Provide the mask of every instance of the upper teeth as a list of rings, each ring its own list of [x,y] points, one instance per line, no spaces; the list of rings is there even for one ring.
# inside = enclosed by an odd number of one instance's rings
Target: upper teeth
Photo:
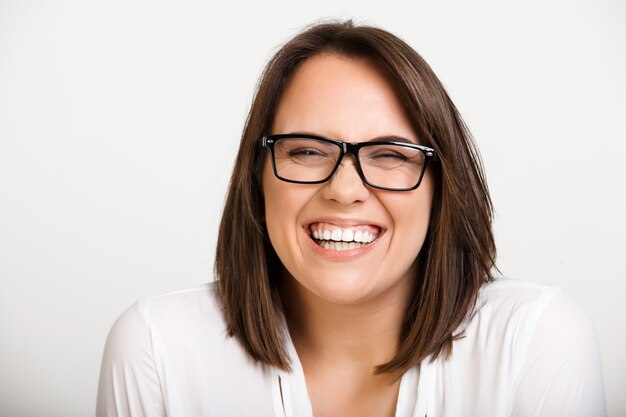
[[[347,229],[336,228],[331,231],[327,229],[325,230],[313,230],[312,235],[315,239],[322,240],[326,240],[350,242],[355,241],[353,242],[369,243],[375,240],[377,236],[366,231]]]

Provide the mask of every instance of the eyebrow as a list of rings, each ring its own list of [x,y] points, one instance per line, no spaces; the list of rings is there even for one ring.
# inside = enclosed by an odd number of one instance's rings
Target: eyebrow
[[[416,144],[416,141],[408,139],[408,138],[392,135],[394,136],[381,136],[368,140],[369,141],[390,141],[406,143],[412,144]]]
[[[382,135],[384,136],[379,136],[361,141],[359,142],[368,142],[387,141],[400,142],[402,143],[417,144],[417,141],[406,138],[401,136],[393,135]],[[347,143],[355,143],[355,142],[338,139],[321,135],[317,133],[306,131],[296,131],[289,134],[297,135],[299,134],[317,136],[323,138],[331,139],[336,140],[340,140]]]

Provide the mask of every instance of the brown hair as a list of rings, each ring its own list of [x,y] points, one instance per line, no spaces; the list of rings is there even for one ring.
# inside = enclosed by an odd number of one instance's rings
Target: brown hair
[[[433,165],[434,191],[431,219],[426,239],[420,252],[415,290],[406,311],[397,355],[389,362],[378,366],[377,372],[403,372],[430,356],[434,359],[442,353],[449,355],[461,324],[472,313],[480,287],[492,278],[492,270],[495,266],[495,245],[491,227],[493,210],[479,155],[468,130],[442,85],[426,62],[405,42],[390,33],[375,27],[358,26],[349,21],[317,24],[308,28],[289,41],[271,58],[262,75],[244,128],[219,231],[215,266],[218,290],[223,303],[228,329],[254,360],[288,370],[290,365],[284,342],[284,329],[276,293],[277,272],[281,264],[269,241],[263,222],[264,205],[261,178],[265,155],[259,140],[269,132],[279,100],[289,78],[303,61],[321,53],[333,53],[352,58],[366,58],[376,63],[388,76],[421,142],[436,149],[439,161]]]

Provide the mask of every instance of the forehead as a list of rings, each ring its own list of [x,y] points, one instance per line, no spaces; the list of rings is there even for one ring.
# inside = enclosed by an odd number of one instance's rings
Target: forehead
[[[401,136],[416,140],[415,133],[401,103],[390,82],[382,71],[371,61],[361,58],[352,58],[331,54],[321,54],[308,59],[301,64],[291,77],[280,99],[272,126],[272,133],[285,133],[310,132],[347,141],[360,141],[379,136]]]

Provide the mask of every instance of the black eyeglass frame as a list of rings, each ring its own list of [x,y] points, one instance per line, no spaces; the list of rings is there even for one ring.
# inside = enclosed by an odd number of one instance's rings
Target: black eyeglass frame
[[[262,137],[262,146],[270,150],[274,175],[280,180],[291,183],[304,184],[320,184],[328,181],[335,173],[341,162],[346,154],[352,154],[355,159],[357,171],[361,179],[369,186],[373,188],[390,191],[410,191],[418,188],[421,183],[429,161],[437,161],[436,151],[432,148],[417,144],[395,141],[376,141],[351,143],[309,134],[277,134]],[[387,145],[389,144],[402,146],[420,150],[424,155],[424,163],[418,181],[414,186],[406,188],[393,188],[378,186],[369,182],[366,177],[361,166],[359,155],[359,150],[362,148],[375,145]],[[274,151],[274,146],[277,141],[292,138],[312,139],[333,144],[340,148],[340,152],[335,165],[328,176],[321,180],[313,181],[303,181],[291,180],[280,176],[277,170]]]

